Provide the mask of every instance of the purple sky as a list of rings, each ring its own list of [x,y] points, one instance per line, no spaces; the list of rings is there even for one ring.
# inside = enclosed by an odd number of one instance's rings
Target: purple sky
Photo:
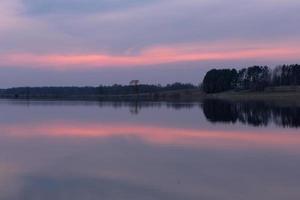
[[[133,79],[139,79],[145,83],[166,83],[178,81],[197,83],[201,81],[205,72],[212,67],[244,67],[255,64],[268,65],[272,66],[284,63],[300,63],[300,1],[296,0],[166,0],[0,0],[0,87],[22,86],[61,85],[94,85],[119,83],[126,84]]]

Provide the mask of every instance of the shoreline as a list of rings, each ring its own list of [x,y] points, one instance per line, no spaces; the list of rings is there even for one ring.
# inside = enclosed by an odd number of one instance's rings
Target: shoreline
[[[23,100],[63,100],[69,100],[98,101],[163,101],[172,102],[170,101],[179,102],[196,102],[202,101],[206,99],[215,99],[237,101],[245,101],[249,100],[253,101],[257,100],[264,101],[272,101],[295,102],[300,102],[300,91],[298,86],[294,91],[288,90],[287,89],[283,90],[271,88],[267,90],[258,92],[252,91],[231,91],[219,93],[209,94],[204,93],[200,89],[186,90],[169,91],[157,93],[147,93],[136,95],[137,94],[129,95],[68,95],[64,96],[60,95],[26,95],[21,96],[5,95],[0,95],[0,99]]]

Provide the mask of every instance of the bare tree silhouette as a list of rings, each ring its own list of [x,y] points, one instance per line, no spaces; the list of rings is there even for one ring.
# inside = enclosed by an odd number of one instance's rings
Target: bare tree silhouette
[[[130,80],[130,85],[133,86],[134,86],[135,92],[138,96],[139,92],[139,80],[132,80],[131,82]]]

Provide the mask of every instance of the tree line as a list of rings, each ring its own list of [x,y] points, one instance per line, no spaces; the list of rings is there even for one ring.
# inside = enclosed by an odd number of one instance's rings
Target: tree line
[[[263,91],[266,87],[271,86],[287,86],[300,85],[300,65],[295,64],[293,65],[282,65],[272,69],[267,66],[254,66],[238,70],[234,69],[213,69],[207,72],[204,78],[202,85],[202,89],[207,93],[215,93],[222,92],[230,90],[244,90]]]
[[[233,90],[239,91],[242,90],[263,91],[266,87],[273,86],[287,86],[300,85],[300,65],[296,64],[292,65],[282,65],[272,69],[267,66],[254,66],[238,70],[236,69],[213,69],[207,72],[201,85],[202,90],[207,93],[215,93]],[[105,96],[141,94],[151,94],[152,96],[156,96],[161,92],[186,90],[185,91],[193,89],[199,89],[199,87],[189,83],[181,83],[177,82],[172,84],[168,84],[164,86],[151,84],[139,84],[139,80],[134,80],[135,84],[124,85],[116,84],[108,86],[102,85],[95,87],[18,87],[6,89],[0,89],[0,97],[12,97],[16,98],[33,97],[46,97],[55,98],[74,97]]]
[[[113,84],[115,85],[107,86],[101,85],[97,87],[20,87],[5,89],[0,89],[0,96],[4,96],[17,98],[32,97],[58,97],[81,96],[101,96],[101,95],[105,96],[110,95],[129,95],[137,93],[136,87],[131,85],[125,85]],[[155,93],[167,91],[182,90],[194,89],[197,87],[192,84],[186,83],[175,83],[171,84],[168,84],[164,86],[158,85],[138,84],[138,94],[147,93]]]

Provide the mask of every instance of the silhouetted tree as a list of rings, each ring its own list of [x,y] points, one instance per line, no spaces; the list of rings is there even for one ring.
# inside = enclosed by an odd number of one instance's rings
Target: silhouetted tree
[[[275,86],[287,86],[296,85],[300,85],[300,65],[296,64],[294,65],[286,65],[278,66],[273,70],[272,77],[272,84]]]
[[[130,80],[130,85],[134,87],[135,92],[138,96],[139,92],[139,80],[132,80],[131,82]]]
[[[271,76],[272,74],[270,69],[266,66],[254,66],[252,67],[244,68],[238,71],[234,69],[214,69],[207,72],[204,78],[201,86],[204,92],[209,93],[216,93],[231,90],[233,89],[238,90],[249,90],[260,91],[264,90],[267,86],[271,85]],[[296,69],[293,68],[293,75],[292,79],[294,83],[300,82],[295,74],[299,74]],[[281,76],[279,80],[283,79]],[[275,80],[279,79],[276,77]],[[279,69],[282,70],[284,69]]]
[[[202,86],[203,90],[207,93],[214,93],[221,92],[229,90],[234,89],[236,85],[237,77],[238,74],[236,70],[234,69],[223,69],[217,70],[219,69],[215,69],[208,71],[204,78]]]
[[[266,66],[252,66],[254,67],[250,67],[242,69],[238,72],[237,89],[250,90],[264,90],[266,86],[267,87],[270,82],[271,74],[269,68]]]

